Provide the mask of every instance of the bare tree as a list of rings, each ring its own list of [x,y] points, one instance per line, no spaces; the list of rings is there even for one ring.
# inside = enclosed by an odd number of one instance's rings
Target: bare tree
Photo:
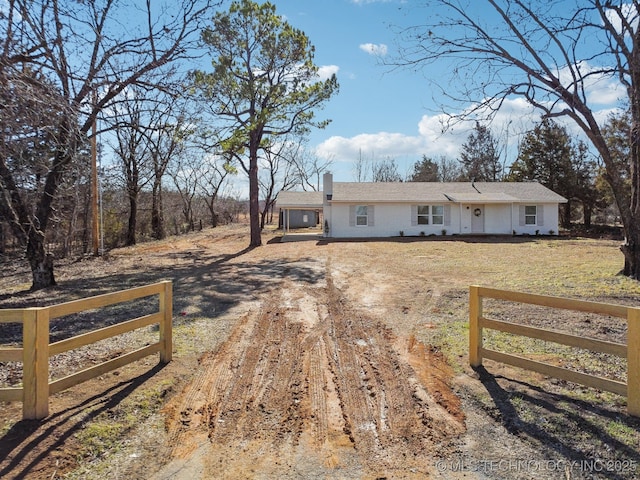
[[[141,190],[151,179],[149,142],[145,131],[149,128],[144,117],[145,100],[130,92],[126,99],[118,103],[117,107],[110,113],[111,121],[115,123],[113,151],[119,161],[123,184],[129,205],[129,213],[127,229],[125,237],[125,245],[136,245],[136,239],[138,212],[138,201]]]
[[[48,117],[50,123],[48,144],[52,150],[47,167],[42,174],[42,190],[37,198],[26,195],[20,178],[14,176],[13,159],[0,151],[0,189],[0,212],[8,218],[12,234],[25,246],[33,277],[32,289],[42,288],[55,284],[52,258],[46,254],[45,244],[57,191],[75,157],[78,145],[83,135],[88,135],[96,118],[130,85],[141,85],[150,90],[166,88],[166,70],[175,62],[192,57],[201,21],[208,19],[212,2],[208,0],[185,0],[171,4],[171,8],[155,2],[100,0],[89,2],[65,2],[58,0],[7,0],[0,16],[0,88],[4,89],[2,96],[12,96],[11,87],[18,85],[29,97],[19,97],[27,102],[48,101],[60,114]],[[11,141],[20,136],[18,131],[8,133]]]
[[[193,205],[195,196],[198,192],[199,178],[201,174],[200,169],[187,166],[186,158],[181,158],[180,160],[172,162],[168,170],[168,174],[172,179],[182,201],[182,213],[189,230],[194,232],[195,228],[194,211]]]
[[[300,144],[285,141],[284,143],[272,144],[267,144],[264,149],[264,154],[262,169],[262,173],[259,178],[259,183],[263,204],[261,212],[260,224],[261,230],[265,226],[267,215],[274,208],[279,191],[289,189],[298,183],[298,173],[295,162],[292,160],[297,154],[300,148]]]
[[[356,182],[365,182],[369,180],[371,173],[373,160],[363,155],[362,150],[360,150],[358,156],[358,157],[354,163],[354,174]]]
[[[325,172],[329,171],[333,163],[333,159],[323,159],[317,156],[315,152],[309,150],[303,142],[300,142],[300,147],[291,158],[296,170],[297,182],[304,191],[319,191],[321,178]]]
[[[623,223],[626,241],[621,247],[625,260],[623,274],[640,280],[640,41],[640,0],[583,0],[570,7],[569,2],[533,2],[526,0],[485,0],[481,9],[475,0],[471,9],[467,0],[435,0],[428,3],[432,21],[404,31],[405,50],[398,62],[413,67],[443,61],[454,61],[454,66],[450,70],[452,78],[441,79],[441,97],[464,109],[462,116],[475,119],[492,116],[507,98],[517,96],[524,98],[547,117],[567,117],[581,129],[601,156]],[[632,189],[630,202],[625,192],[624,179],[607,143],[595,111],[594,99],[589,97],[589,86],[604,79],[618,82],[627,96],[620,107],[631,109],[630,154]]]
[[[163,188],[163,177],[172,158],[181,156],[185,151],[188,137],[195,132],[189,124],[185,110],[179,103],[177,98],[172,96],[165,96],[166,101],[159,104],[157,109],[153,111],[151,135],[148,139],[151,145],[150,152],[152,171],[152,199],[151,220],[152,234],[155,239],[164,239],[166,235],[164,220],[162,194]]]
[[[220,220],[220,216],[218,210],[218,201],[230,175],[236,175],[237,171],[226,159],[221,161],[217,158],[210,158],[201,165],[201,174],[199,177],[199,182],[200,192],[202,193],[210,215],[211,227],[217,227]],[[227,222],[232,221],[227,217]]]
[[[373,163],[371,168],[372,170],[372,182],[401,182],[403,179],[398,170],[397,162],[391,158],[387,158],[387,159]]]

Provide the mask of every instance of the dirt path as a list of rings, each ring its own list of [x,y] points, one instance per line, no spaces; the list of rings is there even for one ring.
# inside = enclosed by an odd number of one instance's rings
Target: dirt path
[[[349,307],[327,269],[326,281],[312,286],[288,279],[257,311],[247,314],[220,348],[203,359],[200,370],[189,385],[167,407],[167,426],[173,459],[153,479],[234,478],[428,478],[437,458],[451,453],[453,442],[465,428],[459,400],[448,388],[450,373],[443,360],[413,339],[396,338],[390,330],[374,319]]]

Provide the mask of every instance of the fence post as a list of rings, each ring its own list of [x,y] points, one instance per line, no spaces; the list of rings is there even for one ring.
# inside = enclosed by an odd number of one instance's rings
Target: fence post
[[[627,311],[627,385],[627,395],[628,413],[633,416],[640,417],[640,308],[633,308],[629,307]]]
[[[482,315],[482,300],[479,294],[479,286],[470,286],[469,317],[469,361],[471,366],[475,368],[482,365],[482,357],[480,353],[482,345],[482,330],[479,324],[479,319]]]
[[[23,419],[36,419],[36,343],[37,329],[35,308],[23,309],[23,412]]]
[[[160,323],[159,328],[160,341],[161,345],[160,356],[160,361],[163,363],[169,363],[172,359],[172,320],[173,316],[172,309],[172,281],[162,281],[163,289],[160,294],[159,305],[160,311],[163,312],[163,319]]]
[[[26,308],[23,314],[23,419],[44,419],[49,413],[48,406],[49,386],[48,369],[49,357],[49,308]]]

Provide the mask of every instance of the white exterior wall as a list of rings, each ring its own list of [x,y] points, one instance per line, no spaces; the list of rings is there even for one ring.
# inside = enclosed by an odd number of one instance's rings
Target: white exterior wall
[[[497,204],[493,205],[487,205],[485,208],[485,232],[496,234],[512,234],[512,222],[517,221],[518,217],[512,217],[512,208],[510,204]]]
[[[545,229],[541,233],[549,235],[559,235],[559,204],[544,204],[545,218]]]
[[[329,209],[325,206],[325,217],[330,223],[330,237],[339,238],[378,237],[389,237],[400,236],[401,230],[405,236],[434,235],[442,235],[446,229],[446,235],[459,234],[472,234],[471,227],[472,217],[474,208],[482,207],[484,224],[484,231],[476,233],[497,234],[511,234],[515,231],[517,235],[527,234],[535,235],[537,230],[540,235],[558,234],[558,204],[537,205],[542,209],[543,225],[520,225],[520,204],[495,204],[491,205],[461,204],[450,204],[447,209],[450,214],[449,218],[445,218],[445,225],[412,225],[412,211],[411,204],[374,204],[374,213],[373,226],[350,226],[350,208],[353,204],[332,203]]]
[[[558,235],[559,225],[559,211],[558,204],[537,204],[538,208],[542,210],[542,223],[535,225],[522,225],[520,221],[520,205],[514,203],[513,208],[513,216],[514,222],[513,231],[518,235],[526,234],[535,236],[537,231],[539,235]]]
[[[374,204],[374,226],[350,226],[350,207],[353,205],[336,203],[331,205],[331,227],[330,236],[338,238],[369,237],[385,237],[400,236],[400,230],[407,236],[419,236],[423,231],[425,235],[442,235],[443,228],[447,235],[458,233],[459,215],[456,205],[450,205],[451,220],[449,225],[412,225],[412,213],[411,204]]]

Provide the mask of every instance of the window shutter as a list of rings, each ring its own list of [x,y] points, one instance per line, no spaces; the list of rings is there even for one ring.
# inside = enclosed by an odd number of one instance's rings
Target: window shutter
[[[374,225],[374,216],[375,218],[374,211],[374,206],[372,205],[368,205],[367,208],[367,213],[368,219],[367,217],[368,226],[373,227]]]
[[[537,205],[536,209],[537,219],[537,225],[539,226],[543,226],[544,224],[544,205]]]
[[[356,223],[356,206],[350,204],[349,209],[349,226],[354,227]]]
[[[521,226],[525,226],[525,207],[524,205],[520,205],[519,208],[519,225]]]
[[[446,226],[450,226],[451,224],[451,206],[447,204],[447,205],[444,206],[444,225]]]
[[[416,205],[411,205],[411,225],[413,226],[417,226],[418,224],[417,218],[418,206]]]

